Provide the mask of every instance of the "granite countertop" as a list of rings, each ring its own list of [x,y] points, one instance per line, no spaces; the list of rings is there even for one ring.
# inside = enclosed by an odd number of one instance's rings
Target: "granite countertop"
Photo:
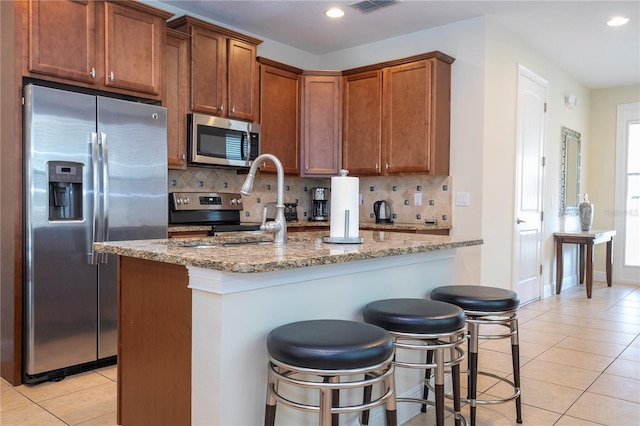
[[[373,222],[360,222],[360,228],[370,230],[421,231],[447,229],[452,228],[448,225],[426,225],[418,223],[402,223],[380,224]],[[287,223],[287,228],[296,228],[329,227],[331,222],[325,221],[292,221]],[[168,230],[170,232],[190,232],[207,231],[211,229],[211,226],[193,225],[169,225]]]
[[[267,272],[319,265],[342,263],[367,259],[444,250],[479,245],[484,242],[479,238],[455,238],[448,236],[372,231],[361,231],[360,236],[364,241],[360,244],[345,244],[323,243],[322,237],[330,235],[328,231],[320,232],[292,233],[287,235],[287,243],[283,246],[273,245],[273,235],[256,232],[231,232],[218,236],[201,238],[142,240],[94,243],[94,249],[101,252],[167,263],[178,264],[228,272],[245,273]]]

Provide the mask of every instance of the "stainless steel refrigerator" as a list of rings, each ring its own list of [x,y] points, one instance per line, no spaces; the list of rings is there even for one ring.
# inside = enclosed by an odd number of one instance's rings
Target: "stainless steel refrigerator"
[[[67,375],[115,362],[117,350],[117,257],[93,252],[91,243],[98,241],[167,238],[167,154],[166,109],[159,106],[27,84],[24,89],[24,256],[23,380],[27,383],[59,379]]]

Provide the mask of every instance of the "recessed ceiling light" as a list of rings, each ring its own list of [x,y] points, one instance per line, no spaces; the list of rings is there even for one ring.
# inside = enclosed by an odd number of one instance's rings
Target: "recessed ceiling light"
[[[344,16],[344,12],[341,9],[337,8],[331,8],[325,12],[325,15],[332,18],[338,18]]]
[[[620,26],[626,24],[629,20],[629,18],[623,17],[615,17],[606,22],[608,26]]]

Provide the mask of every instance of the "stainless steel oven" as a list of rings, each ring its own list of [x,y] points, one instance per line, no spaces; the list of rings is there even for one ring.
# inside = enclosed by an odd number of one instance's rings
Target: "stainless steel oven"
[[[169,194],[169,225],[200,225],[211,226],[210,235],[223,232],[244,231],[255,231],[260,229],[260,223],[241,222],[240,214],[243,209],[241,195],[237,193],[199,192],[175,192]]]

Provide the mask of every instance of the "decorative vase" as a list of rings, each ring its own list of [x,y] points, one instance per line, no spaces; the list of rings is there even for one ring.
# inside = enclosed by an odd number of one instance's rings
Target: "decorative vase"
[[[582,231],[590,231],[592,226],[593,218],[593,214],[594,208],[593,204],[589,202],[588,198],[588,194],[585,193],[584,200],[579,205],[579,213],[581,228]]]

